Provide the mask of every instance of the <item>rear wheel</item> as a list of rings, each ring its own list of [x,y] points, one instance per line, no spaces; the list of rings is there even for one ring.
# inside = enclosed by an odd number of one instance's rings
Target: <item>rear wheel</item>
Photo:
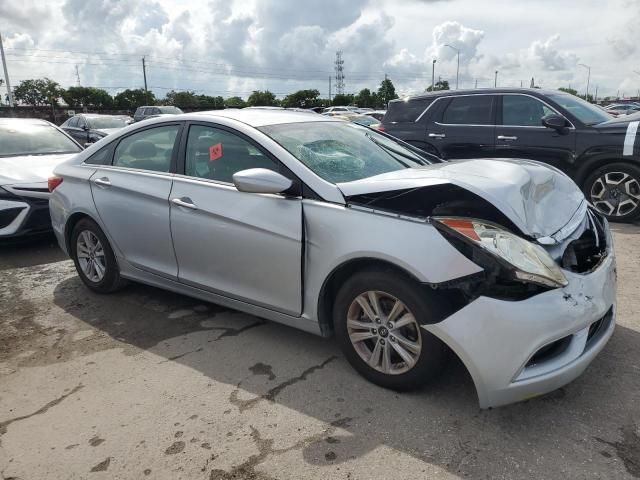
[[[359,272],[346,281],[338,293],[334,306],[334,326],[338,342],[351,365],[367,379],[381,386],[397,390],[407,390],[417,388],[441,371],[445,350],[441,341],[419,326],[439,317],[440,307],[432,294],[414,281],[392,270],[376,270]]]
[[[612,221],[627,222],[636,219],[640,214],[640,168],[631,164],[619,162],[606,165],[596,170],[586,179],[584,187],[585,195],[598,211]]]
[[[106,237],[98,225],[92,220],[84,218],[76,224],[71,235],[70,242],[71,255],[73,259],[78,273],[81,279],[91,290],[101,293],[107,293],[115,291],[122,287],[124,283],[120,276],[115,256]]]

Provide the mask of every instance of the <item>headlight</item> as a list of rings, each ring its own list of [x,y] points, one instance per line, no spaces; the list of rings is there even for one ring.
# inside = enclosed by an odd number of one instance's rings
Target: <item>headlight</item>
[[[566,286],[568,282],[558,265],[541,246],[537,245],[507,231],[500,227],[481,220],[462,218],[444,218],[438,217],[433,219],[501,260],[513,268],[515,278],[522,281],[530,282],[549,287],[557,287]]]

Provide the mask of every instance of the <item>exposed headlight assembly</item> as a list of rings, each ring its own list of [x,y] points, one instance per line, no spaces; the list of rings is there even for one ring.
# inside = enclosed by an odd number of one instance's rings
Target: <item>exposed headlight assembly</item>
[[[450,217],[436,217],[432,219],[458,236],[489,253],[512,269],[515,279],[540,285],[554,288],[566,286],[568,282],[559,266],[542,247],[526,240],[496,225],[478,219]]]

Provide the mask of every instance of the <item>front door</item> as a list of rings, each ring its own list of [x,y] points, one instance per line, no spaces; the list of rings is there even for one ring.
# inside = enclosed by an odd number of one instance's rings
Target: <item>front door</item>
[[[181,128],[180,124],[153,127],[140,131],[121,139],[115,149],[111,166],[98,166],[90,181],[94,201],[101,220],[113,242],[127,262],[138,268],[173,279],[177,278],[177,265],[172,243],[169,219],[169,199],[172,183],[172,160],[177,153],[177,138]]]
[[[474,158],[485,158],[494,156],[495,144],[494,110],[497,99],[495,95],[478,94],[480,95],[464,95],[445,98],[436,103],[441,103],[434,115],[434,120],[430,121],[427,128],[427,141],[437,149],[440,156],[448,160]]]
[[[567,172],[574,161],[576,136],[574,128],[568,128],[561,132],[542,126],[542,119],[545,115],[558,113],[549,106],[533,96],[521,94],[506,94],[501,97],[496,129],[496,156],[500,158],[520,158],[536,160],[552,165]]]
[[[232,174],[250,168],[266,168],[281,172],[280,164],[245,137],[231,130],[209,124],[190,125],[184,152],[184,176],[176,176],[171,193],[171,228],[179,270],[178,277],[181,282],[239,300],[293,315],[300,315],[302,307],[302,199],[281,195],[241,193],[232,184]]]

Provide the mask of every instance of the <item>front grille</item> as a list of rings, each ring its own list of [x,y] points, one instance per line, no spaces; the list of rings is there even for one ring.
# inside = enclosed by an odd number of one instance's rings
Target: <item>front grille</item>
[[[600,319],[590,325],[588,332],[586,346],[588,347],[591,343],[599,338],[601,333],[607,330],[613,318],[613,307],[611,307],[605,315]]]
[[[25,207],[16,207],[12,208],[8,208],[0,211],[0,229],[4,228],[11,224],[20,213]]]
[[[588,217],[588,226],[579,238],[569,243],[563,253],[561,260],[562,267],[567,270],[578,273],[586,273],[591,271],[596,268],[601,261],[607,254],[607,238],[603,220],[601,216],[593,211],[589,210],[587,215]]]

